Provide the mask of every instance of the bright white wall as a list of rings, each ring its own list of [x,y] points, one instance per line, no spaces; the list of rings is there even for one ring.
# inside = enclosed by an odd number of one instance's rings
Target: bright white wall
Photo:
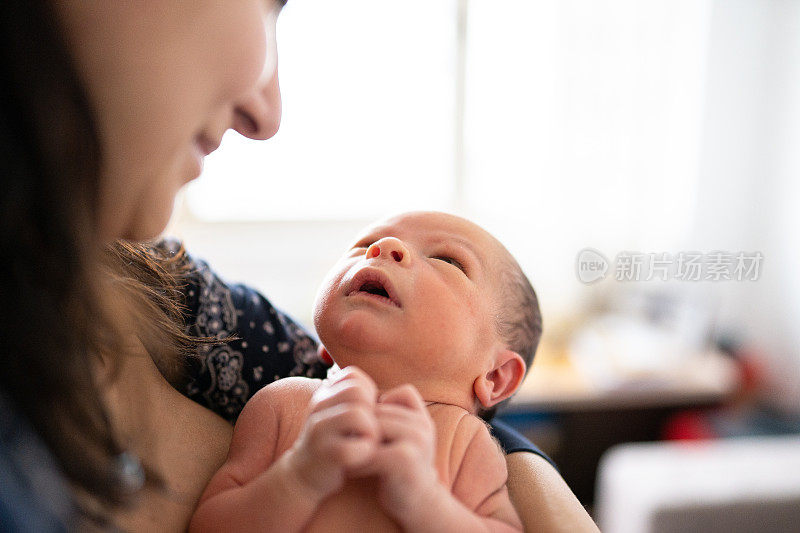
[[[189,200],[206,221],[374,218],[387,211],[448,206],[452,183],[454,108],[453,104],[456,0],[438,0],[414,7],[401,2],[304,0],[287,4],[278,22],[279,68],[283,99],[283,114],[280,132],[268,143],[249,141],[230,131],[223,140],[223,149],[207,158],[204,172],[199,181],[188,188]]]
[[[755,1],[743,0],[716,0],[712,14],[698,200],[692,231],[686,241],[688,247],[761,250],[765,257],[762,279],[758,283],[726,284],[719,286],[721,327],[737,334],[764,351],[769,360],[774,403],[796,410],[800,407],[800,252],[797,235],[800,230],[800,96],[800,3],[786,0]]]
[[[598,2],[589,0],[501,2],[487,0],[470,2],[466,124],[466,211],[495,231],[510,247],[533,280],[550,320],[575,314],[576,306],[597,293],[597,287],[587,287],[576,280],[574,268],[577,251],[591,245],[612,257],[621,250],[674,251],[689,230],[696,192],[710,1],[703,0]]]

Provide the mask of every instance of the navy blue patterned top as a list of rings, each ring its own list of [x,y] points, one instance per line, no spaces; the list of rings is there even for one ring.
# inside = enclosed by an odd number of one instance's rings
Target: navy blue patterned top
[[[197,359],[191,362],[189,382],[183,394],[216,412],[230,422],[235,422],[246,401],[261,388],[277,379],[290,376],[325,378],[328,368],[317,358],[317,341],[287,315],[274,308],[270,302],[255,290],[240,284],[226,284],[203,261],[190,259],[193,271],[185,288],[188,332],[198,336],[222,338],[233,336],[237,339],[217,346],[200,346]]]

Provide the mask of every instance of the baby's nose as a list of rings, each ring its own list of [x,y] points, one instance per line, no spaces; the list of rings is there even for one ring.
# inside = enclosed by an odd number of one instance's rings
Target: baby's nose
[[[387,237],[377,241],[368,247],[366,254],[367,259],[377,258],[382,256],[387,259],[391,258],[395,262],[403,264],[407,263],[410,259],[408,250],[400,239],[392,237]]]

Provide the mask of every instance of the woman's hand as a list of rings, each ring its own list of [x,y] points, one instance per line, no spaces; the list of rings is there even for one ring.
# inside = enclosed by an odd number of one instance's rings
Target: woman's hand
[[[373,459],[380,437],[380,429],[376,418],[377,388],[373,380],[358,368],[350,366],[343,369],[322,384],[313,395],[311,401],[311,412],[299,437],[287,454],[288,463],[301,482],[316,496],[321,499],[341,488],[349,471],[360,467]]]
[[[379,479],[379,500],[384,510],[401,524],[414,515],[425,502],[430,501],[442,487],[439,482],[434,462],[435,454],[435,435],[434,424],[422,398],[413,385],[402,385],[383,394],[378,400],[375,410],[381,438],[371,461],[355,471],[353,475],[377,475]]]

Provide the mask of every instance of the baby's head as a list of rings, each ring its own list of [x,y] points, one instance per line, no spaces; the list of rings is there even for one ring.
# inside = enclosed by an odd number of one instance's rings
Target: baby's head
[[[414,383],[425,400],[458,405],[474,413],[489,411],[516,391],[529,367],[541,335],[541,317],[535,292],[515,260],[497,240],[475,224],[455,216],[433,212],[414,212],[400,215],[367,228],[355,244],[333,268],[322,285],[314,306],[314,320],[321,342],[340,367],[355,365],[365,370],[383,391],[404,383]]]

